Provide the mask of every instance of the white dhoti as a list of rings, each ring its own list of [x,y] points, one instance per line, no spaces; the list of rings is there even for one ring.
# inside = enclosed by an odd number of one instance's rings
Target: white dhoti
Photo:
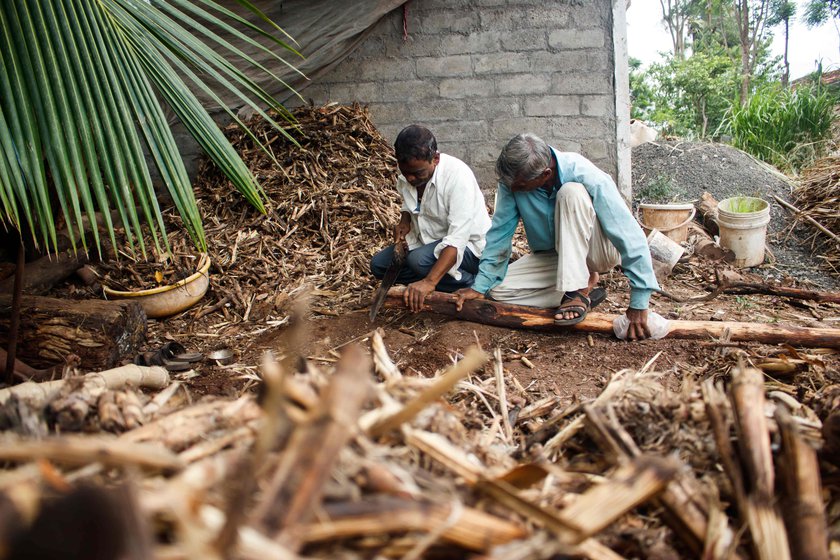
[[[527,255],[511,264],[502,283],[489,291],[488,296],[498,301],[544,308],[559,307],[565,292],[587,288],[591,272],[607,272],[620,262],[620,256],[617,250],[605,235],[597,218],[591,198],[582,184],[570,182],[563,185],[557,194],[554,219],[555,231],[555,251],[546,251]]]

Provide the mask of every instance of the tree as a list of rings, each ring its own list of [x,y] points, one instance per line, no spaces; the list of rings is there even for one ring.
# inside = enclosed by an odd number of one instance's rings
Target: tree
[[[717,129],[733,99],[737,96],[737,73],[728,57],[721,55],[711,55],[703,53],[696,53],[684,60],[672,59],[663,64],[656,64],[650,68],[658,87],[655,106],[651,119],[662,126],[669,132],[680,135],[696,135],[703,138]]]
[[[794,18],[796,11],[796,6],[795,2],[788,0],[774,0],[774,4],[768,24],[769,26],[784,25],[784,51],[783,60],[784,70],[781,77],[781,83],[783,87],[787,87],[789,82],[790,66],[788,57],[789,51],[789,28],[791,20]]]
[[[809,0],[805,7],[805,15],[804,20],[809,27],[814,27],[822,25],[831,19],[836,20],[840,20],[840,0]],[[840,35],[840,29],[837,29],[838,35]]]
[[[766,56],[766,51],[772,35],[769,29],[768,22],[780,19],[774,11],[785,3],[772,0],[735,0],[735,11],[739,37],[739,43],[741,80],[739,94],[739,105],[744,106],[749,98],[751,81],[763,55]]]
[[[804,20],[808,26],[813,27],[821,25],[825,23],[830,19],[840,19],[840,0],[809,0],[805,7],[805,16]]]
[[[691,0],[660,0],[660,4],[664,21],[671,37],[674,57],[681,60],[685,58],[686,52],[686,36],[690,14]]]
[[[145,253],[141,222],[151,229],[156,245],[160,236],[166,241],[162,217],[143,150],[144,145],[158,169],[189,234],[200,249],[206,246],[201,221],[187,174],[164,115],[162,101],[172,109],[211,158],[250,202],[263,211],[261,188],[192,91],[199,90],[215,98],[214,87],[233,91],[242,102],[268,118],[261,106],[268,106],[289,120],[290,114],[233,63],[245,63],[267,70],[222,37],[224,33],[246,42],[253,48],[271,53],[270,44],[284,52],[298,54],[279,34],[283,32],[254,7],[250,8],[272,31],[266,31],[211,0],[3,0],[0,7],[0,221],[23,233],[28,232],[36,243],[46,248],[56,247],[56,216],[61,213],[75,248],[77,235],[86,249],[83,215],[94,224],[99,211],[112,244],[116,245],[111,209],[116,210],[131,245],[136,238]],[[95,247],[100,248],[98,227],[91,228]],[[270,119],[280,134],[289,135],[281,125]],[[233,120],[244,127],[231,110],[224,106]],[[259,44],[250,35],[262,38]]]
[[[641,67],[641,60],[631,57],[628,62],[629,64],[629,78],[631,105],[631,118],[643,120],[650,120],[652,112],[655,108],[655,93],[648,81],[648,74]]]

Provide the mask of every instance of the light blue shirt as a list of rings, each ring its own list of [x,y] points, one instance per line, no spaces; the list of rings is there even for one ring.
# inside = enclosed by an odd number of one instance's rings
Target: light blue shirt
[[[647,309],[652,291],[660,289],[653,271],[650,253],[645,236],[620,194],[612,178],[578,153],[560,152],[551,148],[557,164],[558,184],[577,182],[583,184],[592,199],[595,212],[604,233],[621,255],[621,265],[631,285],[630,308]],[[530,249],[534,252],[555,250],[555,238],[554,217],[557,187],[550,193],[541,188],[527,192],[512,192],[507,185],[499,182],[496,197],[496,203],[491,227],[486,236],[486,245],[479,264],[479,272],[472,288],[483,294],[501,283],[507,272],[514,233],[521,217]]]

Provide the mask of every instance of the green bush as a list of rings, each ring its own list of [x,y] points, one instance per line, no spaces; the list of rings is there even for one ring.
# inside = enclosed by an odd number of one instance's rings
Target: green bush
[[[797,172],[811,163],[825,152],[830,137],[834,106],[836,99],[824,89],[816,87],[801,87],[795,90],[781,89],[768,89],[755,93],[744,107],[733,107],[724,125],[731,136],[733,145],[785,171]]]

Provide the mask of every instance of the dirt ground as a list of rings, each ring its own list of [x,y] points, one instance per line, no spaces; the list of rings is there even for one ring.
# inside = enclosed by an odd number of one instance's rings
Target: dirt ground
[[[723,357],[716,341],[668,339],[626,342],[609,335],[574,332],[539,332],[504,328],[464,321],[428,312],[413,314],[403,309],[383,309],[373,324],[368,319],[368,308],[360,304],[358,309],[336,316],[313,313],[308,321],[308,338],[299,352],[313,363],[325,366],[335,362],[342,347],[355,342],[369,348],[369,335],[379,327],[391,357],[404,374],[428,377],[444,369],[462,356],[467,347],[478,343],[487,351],[501,348],[506,371],[532,400],[555,394],[565,403],[595,398],[612,374],[623,369],[655,368],[677,387],[684,375],[692,375],[700,379],[726,371],[734,362],[736,352]],[[791,324],[814,327],[840,327],[840,304],[814,304],[763,295],[722,295],[710,301],[690,304],[673,302],[658,294],[652,301],[652,309],[670,319],[742,321]],[[280,326],[243,341],[235,364],[223,367],[202,363],[195,369],[198,375],[186,381],[197,394],[234,395],[253,384],[260,360],[266,351],[281,352],[286,326]],[[596,310],[617,315],[623,313],[629,295],[626,279],[617,271],[601,279],[608,290],[608,299]],[[704,295],[696,278],[698,266],[679,265],[674,276],[663,283],[665,291],[685,297]],[[784,352],[780,347],[751,343],[735,344],[741,355],[754,360]],[[813,365],[826,380],[840,380],[840,355],[822,355],[819,364]]]

